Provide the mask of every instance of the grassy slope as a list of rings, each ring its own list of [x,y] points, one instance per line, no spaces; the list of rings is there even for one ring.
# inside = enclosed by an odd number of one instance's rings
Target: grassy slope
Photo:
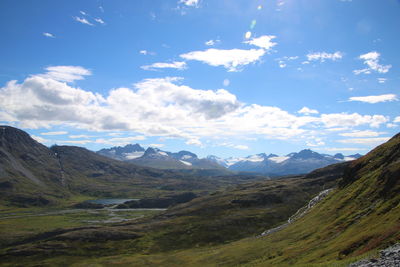
[[[305,216],[281,231],[262,238],[249,238],[223,245],[208,247],[176,250],[171,253],[161,253],[150,255],[123,255],[108,257],[77,263],[80,267],[90,262],[96,262],[103,266],[110,265],[124,265],[141,266],[145,265],[172,266],[234,266],[238,265],[255,266],[341,266],[361,257],[365,256],[400,240],[400,182],[400,136],[398,135],[385,144],[377,148],[365,157],[355,161],[346,173],[340,188],[313,209]]]

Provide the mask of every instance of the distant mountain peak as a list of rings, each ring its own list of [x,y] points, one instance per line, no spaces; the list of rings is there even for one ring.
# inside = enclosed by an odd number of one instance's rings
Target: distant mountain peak
[[[342,153],[338,153],[333,156],[333,157],[337,159],[342,159],[343,160],[345,158],[343,154]]]
[[[106,149],[102,149],[97,152],[98,154],[111,158],[119,160],[126,160],[133,159],[139,157],[141,157],[144,153],[145,149],[138,144],[129,144],[125,146],[122,146],[113,147]]]
[[[291,158],[294,159],[320,159],[325,158],[322,155],[309,149],[304,149],[299,152],[294,154]]]

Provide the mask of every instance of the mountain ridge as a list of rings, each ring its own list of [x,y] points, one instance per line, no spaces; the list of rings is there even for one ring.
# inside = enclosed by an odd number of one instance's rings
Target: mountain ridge
[[[204,158],[200,158],[195,154],[189,151],[170,152],[161,150],[158,148],[149,147],[145,150],[138,144],[133,145],[127,145],[124,147],[114,147],[107,149],[103,149],[97,152],[108,157],[116,159],[131,162],[143,166],[164,169],[218,169],[225,168],[230,171],[242,173],[252,173],[266,175],[274,177],[275,176],[304,174],[316,169],[324,167],[333,164],[351,160],[361,157],[360,154],[345,156],[340,153],[334,155],[322,154],[308,149],[304,149],[298,152],[293,152],[283,156],[273,154],[261,153],[240,158],[232,158],[223,159],[214,155],[210,155]],[[140,150],[141,155],[134,158],[128,158],[131,153],[136,153]],[[125,152],[125,156],[121,155]]]

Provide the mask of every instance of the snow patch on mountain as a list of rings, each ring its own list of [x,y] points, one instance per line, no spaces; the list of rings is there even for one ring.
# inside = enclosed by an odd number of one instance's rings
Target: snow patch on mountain
[[[267,159],[270,160],[276,163],[280,163],[290,158],[291,157],[283,156],[278,156],[274,157],[271,157]]]
[[[192,166],[192,163],[182,160],[179,161],[188,166]]]

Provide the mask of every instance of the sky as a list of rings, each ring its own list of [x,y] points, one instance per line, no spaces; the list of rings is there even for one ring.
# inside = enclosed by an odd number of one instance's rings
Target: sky
[[[272,153],[282,155],[308,148],[321,153],[364,154],[400,131],[399,93],[400,85],[400,1],[396,0],[116,0],[44,0],[38,1],[16,0],[1,0],[0,8],[0,124],[21,128],[45,145],[71,145],[82,146],[94,151],[104,148],[135,143],[173,152],[184,150],[192,151],[200,156],[238,157],[261,153]]]

